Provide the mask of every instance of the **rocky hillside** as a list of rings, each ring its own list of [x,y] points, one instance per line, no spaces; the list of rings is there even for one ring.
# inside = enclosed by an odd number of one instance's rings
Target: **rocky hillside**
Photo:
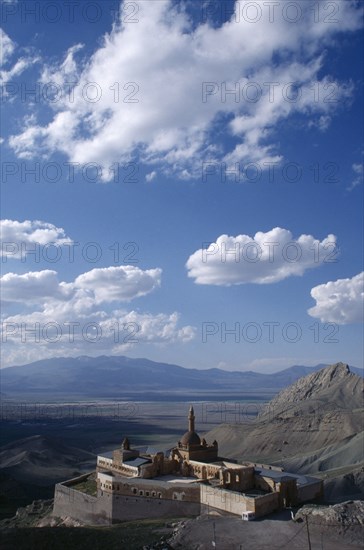
[[[360,541],[363,542],[364,516],[364,501],[360,500],[348,501],[329,506],[305,505],[296,513],[295,521],[307,521],[310,528],[317,528],[324,532],[329,529],[333,533],[344,536],[347,543],[352,543]]]
[[[56,438],[48,437],[39,435],[35,435],[11,443],[2,447],[0,453],[0,470],[1,474],[5,474],[17,480],[38,485],[50,485],[59,480],[65,479],[70,476],[75,475],[89,466],[90,470],[94,465],[95,457],[92,453],[66,445]]]
[[[362,472],[364,467],[363,444],[363,381],[360,377],[350,372],[349,367],[341,362],[299,379],[291,386],[280,392],[268,405],[255,421],[221,425],[207,434],[206,438],[218,440],[221,455],[260,462],[281,464],[287,470],[323,476],[328,488],[328,498],[333,499],[359,497],[364,488]]]
[[[17,440],[0,448],[0,517],[5,517],[12,513],[18,508],[36,499],[53,498],[55,483],[73,477],[86,470],[93,470],[95,463],[95,454],[64,444],[59,438],[37,435]]]
[[[263,419],[267,416],[278,415],[291,416],[297,409],[297,404],[301,410],[309,409],[315,401],[317,405],[321,403],[324,410],[328,410],[327,405],[330,405],[332,410],[353,410],[363,407],[363,379],[351,372],[349,366],[340,362],[304,377],[300,379],[288,387],[282,390],[269,404],[267,411],[261,415]]]

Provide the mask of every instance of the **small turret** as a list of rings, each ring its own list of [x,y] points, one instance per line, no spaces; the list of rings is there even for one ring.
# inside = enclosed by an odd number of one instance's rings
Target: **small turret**
[[[128,438],[126,436],[122,442],[121,447],[124,450],[130,450],[130,443]]]

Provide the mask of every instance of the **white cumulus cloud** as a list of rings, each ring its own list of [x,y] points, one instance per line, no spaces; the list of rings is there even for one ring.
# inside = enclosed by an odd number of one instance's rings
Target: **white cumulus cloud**
[[[295,239],[289,230],[277,227],[265,233],[259,231],[252,237],[248,235],[241,235],[235,236],[221,235],[212,243],[204,243],[203,247],[192,254],[187,261],[188,276],[194,279],[197,284],[219,285],[228,286],[249,283],[266,284],[278,282],[294,275],[301,276],[307,269],[316,267],[326,262],[335,261],[338,253],[335,235],[329,235],[321,241],[310,235],[303,235]]]
[[[145,178],[147,182],[151,182],[152,181],[156,178],[157,174],[157,172],[155,171],[153,171],[151,172],[147,174],[146,174]]]
[[[354,171],[355,175],[355,177],[348,189],[350,191],[357,187],[358,186],[363,183],[363,176],[364,170],[363,163],[354,163],[352,166],[352,170]]]
[[[128,265],[94,269],[77,277],[74,283],[74,287],[93,291],[96,302],[129,301],[137,297],[143,296],[160,286],[162,270],[158,268],[144,271],[134,266]]]
[[[50,299],[55,300],[63,300],[68,298],[69,294],[63,286],[59,283],[58,279],[57,272],[52,270],[44,270],[37,272],[30,272],[20,275],[13,273],[8,273],[1,277],[1,299],[6,302],[17,302],[25,304],[43,302]]]
[[[0,42],[1,46],[0,65],[0,84],[4,87],[2,91],[2,96],[5,97],[9,95],[9,91],[5,85],[14,78],[18,76],[28,68],[40,59],[36,56],[31,57],[28,55],[19,57],[16,61],[13,61],[12,65],[9,65],[10,61],[17,49],[15,43],[7,34],[4,30],[0,28]]]
[[[2,300],[9,302],[37,303],[45,306],[48,311],[53,310],[68,312],[74,308],[78,310],[85,308],[87,310],[92,306],[103,303],[120,302],[127,302],[138,297],[144,296],[160,286],[162,269],[141,270],[136,266],[113,266],[106,268],[98,268],[79,275],[72,283],[60,282],[56,271],[46,270],[19,275],[12,273],[7,273],[1,278],[2,294]],[[66,306],[61,302],[67,301]]]
[[[40,81],[47,86],[56,85],[53,89],[56,99],[57,95],[58,87],[66,85],[70,86],[72,82],[73,82],[79,77],[77,64],[74,56],[83,48],[83,44],[77,44],[68,49],[63,61],[60,65],[50,66],[44,66],[41,76]]]
[[[0,60],[1,64],[2,65],[6,63],[13,53],[15,49],[15,44],[11,39],[4,31],[4,30],[0,28],[0,34],[1,52],[1,56]]]
[[[361,11],[354,2],[343,0],[335,1],[341,17],[325,23],[316,21],[309,2],[302,0],[295,2],[301,11],[300,19],[293,24],[284,14],[284,2],[278,2],[273,25],[270,19],[268,6],[262,5],[264,12],[260,20],[252,23],[242,11],[245,3],[235,2],[235,12],[229,20],[217,26],[205,21],[194,22],[189,18],[183,2],[176,5],[172,0],[136,1],[138,23],[132,24],[125,22],[125,10],[120,10],[120,20],[103,39],[102,44],[89,59],[77,66],[75,55],[82,45],[76,44],[68,50],[59,65],[43,68],[41,81],[52,79],[60,88],[59,100],[49,103],[55,112],[45,124],[35,123],[9,139],[9,144],[20,158],[27,158],[40,153],[62,152],[73,162],[82,165],[91,161],[100,165],[104,182],[111,180],[114,172],[109,167],[116,162],[129,162],[137,152],[142,161],[152,166],[160,165],[162,171],[175,174],[182,179],[201,176],[201,161],[223,161],[230,165],[239,162],[279,162],[282,157],[276,146],[273,133],[278,123],[297,113],[307,116],[323,130],[328,126],[331,117],[353,90],[324,74],[324,49],[338,33],[356,31],[361,25]],[[218,136],[230,137],[231,145],[222,146]],[[229,93],[225,96],[224,90],[237,90],[236,95]],[[74,86],[69,84],[70,77],[77,82]],[[221,132],[215,132],[217,123],[221,126]],[[333,95],[333,100],[326,100],[329,92]],[[289,88],[293,81],[297,90]]]
[[[2,244],[1,247],[1,256],[4,258],[8,257],[17,259],[24,258],[29,251],[36,246],[44,246],[52,244],[58,246],[69,245],[73,242],[66,234],[64,229],[43,221],[37,220],[27,220],[21,221],[5,219],[0,220],[0,231]]]
[[[4,305],[1,327],[3,347],[3,359],[8,364],[24,360],[25,355],[30,359],[57,355],[100,353],[115,354],[123,353],[137,345],[159,345],[188,342],[196,336],[196,329],[189,325],[181,325],[179,313],[153,313],[134,310],[111,308],[149,293],[160,285],[161,269],[142,270],[134,266],[124,266],[96,269],[81,275],[70,283],[60,282],[55,271],[30,272],[22,275],[8,273],[1,280]],[[10,314],[6,312],[9,307],[20,309],[20,313]]]
[[[363,322],[364,294],[364,271],[354,277],[332,281],[317,286],[311,289],[311,296],[316,301],[316,305],[310,308],[308,312],[312,317],[319,318],[321,322],[333,322],[342,325],[346,324]]]

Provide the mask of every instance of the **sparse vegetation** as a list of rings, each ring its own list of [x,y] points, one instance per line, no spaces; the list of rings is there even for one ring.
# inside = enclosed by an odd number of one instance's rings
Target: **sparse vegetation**
[[[95,474],[91,474],[88,478],[81,482],[75,485],[73,485],[73,489],[80,491],[92,496],[96,496],[97,494],[97,489],[96,478]]]

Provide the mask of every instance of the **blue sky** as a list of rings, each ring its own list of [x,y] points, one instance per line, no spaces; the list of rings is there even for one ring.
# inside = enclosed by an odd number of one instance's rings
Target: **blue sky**
[[[62,2],[23,2],[19,0],[2,3],[3,32],[2,97],[2,366],[9,366],[51,356],[120,354],[176,363],[186,367],[272,371],[295,364],[343,362],[362,367],[363,258],[362,254],[363,174],[362,8],[356,1],[315,2],[171,2],[167,0],[124,2],[80,2],[67,6]]]

